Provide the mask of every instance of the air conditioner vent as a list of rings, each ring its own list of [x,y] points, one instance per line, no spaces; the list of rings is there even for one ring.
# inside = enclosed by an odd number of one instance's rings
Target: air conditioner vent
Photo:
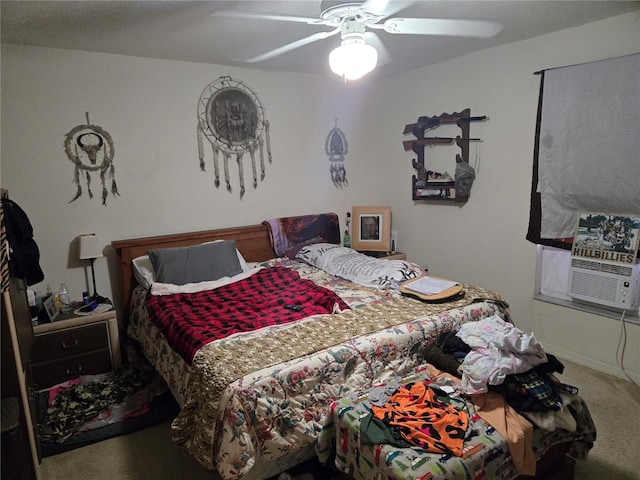
[[[596,261],[592,261],[579,258],[572,258],[571,265],[573,267],[587,270],[603,272],[619,275],[631,277],[633,272],[633,267],[625,265],[619,264],[605,263]]]
[[[637,311],[640,303],[640,262],[630,266],[623,264],[618,264],[587,260],[578,258],[571,258],[571,264],[567,294],[575,300],[598,304],[606,308],[621,309],[631,311]]]
[[[616,301],[618,286],[618,279],[611,277],[606,277],[575,271],[573,272],[572,293],[579,292],[581,296],[612,302]]]

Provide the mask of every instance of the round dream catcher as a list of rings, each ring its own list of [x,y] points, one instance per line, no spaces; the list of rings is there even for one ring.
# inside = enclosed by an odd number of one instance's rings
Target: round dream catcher
[[[75,165],[73,182],[77,185],[76,195],[69,203],[73,202],[82,195],[81,176],[85,179],[89,196],[93,199],[93,193],[91,189],[91,173],[98,173],[102,184],[102,204],[105,205],[108,194],[107,186],[107,174],[111,182],[111,193],[115,196],[120,196],[115,179],[115,168],[113,164],[114,146],[111,136],[99,126],[90,124],[88,112],[86,113],[87,124],[76,126],[66,134],[64,143],[66,155]]]
[[[226,189],[232,193],[229,172],[229,163],[234,155],[237,164],[240,186],[240,197],[242,198],[245,192],[243,160],[246,152],[250,156],[253,176],[253,188],[257,187],[258,176],[256,162],[260,163],[260,181],[265,178],[265,154],[269,163],[272,163],[269,133],[269,123],[265,118],[265,111],[257,94],[243,82],[224,75],[208,85],[201,94],[198,103],[198,151],[201,171],[205,171],[203,136],[212,144],[215,181],[216,188],[220,186],[219,160],[222,156]]]

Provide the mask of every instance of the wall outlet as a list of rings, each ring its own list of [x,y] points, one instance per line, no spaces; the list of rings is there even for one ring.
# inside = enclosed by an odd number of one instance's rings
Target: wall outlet
[[[424,264],[424,268],[427,273],[429,273],[430,269],[430,263],[429,261],[425,261]]]

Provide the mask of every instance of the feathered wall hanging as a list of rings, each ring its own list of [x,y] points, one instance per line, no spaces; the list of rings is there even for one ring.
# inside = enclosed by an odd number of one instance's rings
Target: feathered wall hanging
[[[330,130],[325,143],[325,151],[329,158],[330,164],[330,173],[332,181],[335,186],[340,188],[348,186],[348,181],[346,177],[346,170],[344,166],[345,155],[348,153],[348,143],[344,134],[337,126],[337,120],[336,118],[334,128]]]
[[[234,156],[237,163],[240,187],[240,198],[244,196],[245,190],[243,161],[246,153],[250,157],[253,177],[253,189],[257,187],[258,178],[257,165],[258,160],[260,167],[260,181],[265,179],[265,156],[272,162],[269,132],[269,123],[265,117],[265,111],[257,94],[243,82],[223,75],[205,88],[198,101],[198,123],[197,127],[198,141],[198,151],[201,171],[205,171],[203,137],[207,138],[213,148],[214,182],[217,188],[220,184],[219,162],[220,156],[223,162],[224,174],[227,191],[232,192],[229,171],[229,163]]]
[[[90,124],[88,111],[86,115],[87,124],[76,126],[66,134],[64,142],[65,151],[68,157],[75,165],[73,182],[77,185],[76,195],[69,203],[73,202],[82,195],[82,188],[81,183],[84,178],[86,182],[89,197],[93,199],[93,193],[91,189],[92,173],[99,174],[102,187],[102,204],[105,205],[108,194],[107,185],[107,174],[111,183],[111,193],[115,196],[120,196],[115,179],[115,168],[113,164],[114,146],[111,136],[99,126]]]

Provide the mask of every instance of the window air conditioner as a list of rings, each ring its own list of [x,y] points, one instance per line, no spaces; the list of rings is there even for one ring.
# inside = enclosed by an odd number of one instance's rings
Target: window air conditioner
[[[596,261],[575,257],[571,259],[568,295],[579,301],[595,304],[617,310],[638,311],[640,304],[640,263],[626,265],[622,264]]]

